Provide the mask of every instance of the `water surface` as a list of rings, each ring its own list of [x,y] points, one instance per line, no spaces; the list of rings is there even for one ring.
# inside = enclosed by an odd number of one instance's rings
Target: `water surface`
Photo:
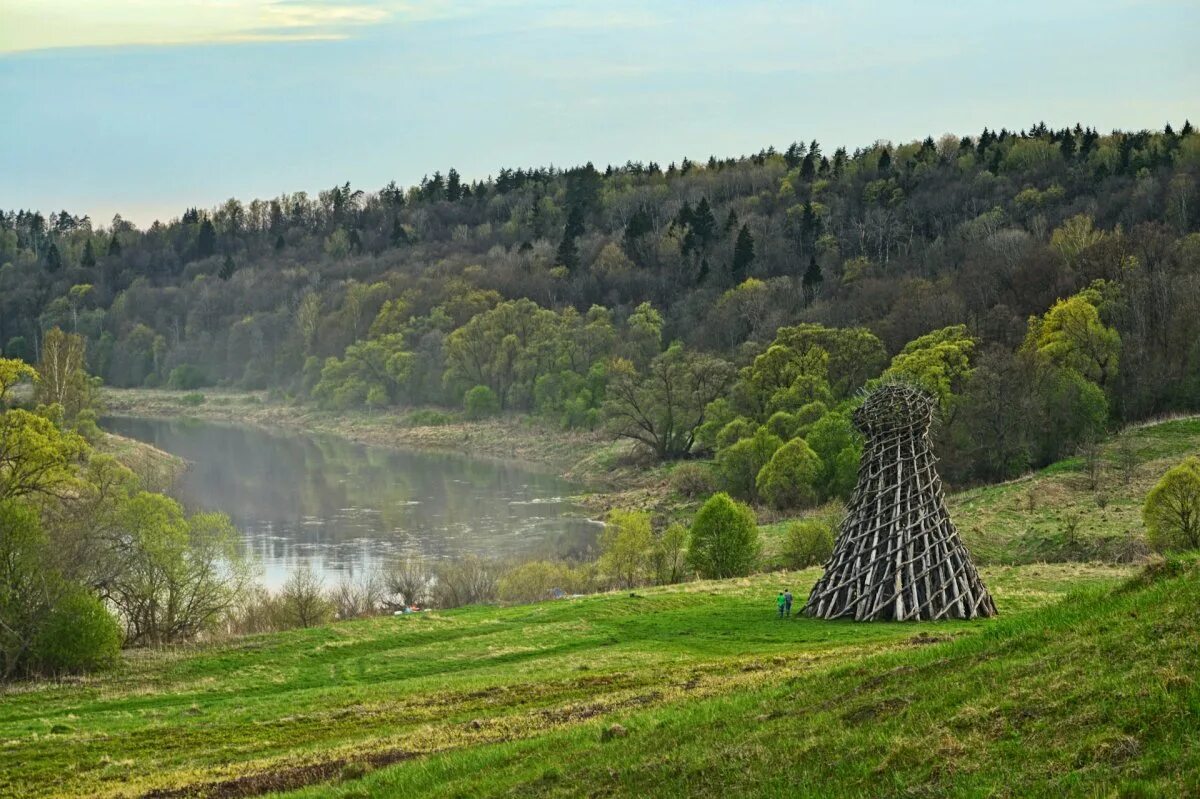
[[[332,582],[375,566],[387,557],[412,555],[443,559],[469,552],[493,557],[580,557],[594,545],[600,527],[567,499],[578,488],[559,477],[519,464],[448,454],[397,450],[361,445],[339,438],[201,421],[111,417],[101,422],[107,430],[149,443],[189,461],[190,467],[170,492],[189,509],[226,512],[242,532],[248,554],[262,562],[266,584],[277,587],[291,570],[306,562]]]

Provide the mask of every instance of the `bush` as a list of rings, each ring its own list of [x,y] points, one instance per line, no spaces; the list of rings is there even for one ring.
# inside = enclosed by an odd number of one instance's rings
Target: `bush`
[[[432,409],[418,409],[410,413],[406,418],[406,423],[411,426],[440,426],[452,423],[452,419],[447,413]]]
[[[746,575],[754,569],[761,548],[755,516],[749,507],[732,499],[728,494],[721,492],[712,496],[699,511],[690,530],[687,562],[706,578],[722,578]]]
[[[614,509],[607,516],[605,528],[600,537],[601,554],[600,567],[618,587],[627,588],[633,587],[640,583],[647,566],[654,541],[649,513],[641,511],[629,511]]]
[[[786,567],[792,569],[800,569],[824,564],[832,554],[835,540],[834,529],[830,524],[822,520],[808,519],[790,524],[786,530],[783,546],[783,560]]]
[[[197,407],[205,403],[206,399],[205,395],[198,393],[189,393],[182,396],[180,399],[181,404],[188,407]]]
[[[500,408],[498,399],[494,391],[489,387],[482,385],[478,385],[465,392],[463,402],[467,419],[476,420],[496,415]]]
[[[496,599],[498,586],[499,569],[495,563],[473,555],[468,555],[451,562],[443,562],[437,566],[434,573],[436,580],[433,586],[433,600],[438,607],[449,608],[490,602]]]
[[[323,624],[331,620],[335,609],[326,592],[323,580],[307,564],[291,574],[282,586],[277,599],[277,608],[279,615],[279,626],[283,628],[301,627],[306,628]]]
[[[433,570],[424,560],[411,558],[390,563],[383,572],[382,579],[387,592],[399,598],[404,604],[419,606],[426,603],[434,577]]]
[[[100,600],[81,587],[71,585],[59,599],[49,614],[33,643],[32,652],[38,671],[44,674],[77,674],[108,667],[118,660],[121,642],[121,633],[117,622]]]
[[[183,364],[176,367],[170,372],[167,382],[168,388],[187,391],[202,387],[208,384],[207,376],[200,368],[191,364]]]
[[[770,461],[775,452],[783,446],[783,441],[763,426],[757,430],[752,437],[742,439],[719,452],[716,461],[725,487],[730,493],[750,501],[757,501],[757,475]]]
[[[650,553],[650,564],[656,584],[662,585],[679,583],[686,578],[686,547],[688,532],[683,525],[676,523],[666,528],[658,537]]]
[[[586,587],[586,580],[569,565],[561,562],[542,560],[537,560],[520,564],[509,570],[500,579],[498,585],[498,596],[501,601],[511,603],[535,602],[551,598],[555,589],[568,593],[577,593]]]
[[[680,463],[670,474],[670,486],[673,491],[685,497],[693,499],[712,494],[716,489],[716,478],[711,467],[698,463]]]
[[[777,508],[791,508],[815,503],[818,495],[816,484],[822,473],[822,462],[803,439],[796,438],[776,450],[769,461],[759,472],[756,478],[756,488],[759,495],[767,502]]]
[[[1143,509],[1143,518],[1147,531],[1147,539],[1151,547],[1159,552],[1164,552],[1200,548],[1200,458],[1191,457],[1166,472],[1160,480],[1148,494]]]

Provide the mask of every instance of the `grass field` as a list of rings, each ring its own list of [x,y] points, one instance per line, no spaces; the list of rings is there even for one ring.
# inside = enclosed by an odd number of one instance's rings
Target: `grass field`
[[[244,639],[212,648],[138,653],[121,673],[72,684],[28,686],[0,694],[0,794],[19,796],[138,796],[152,789],[188,787],[194,796],[203,785],[257,773],[269,786],[357,773],[360,765],[444,751],[448,768],[480,754],[490,744],[540,740],[543,747],[595,746],[602,727],[620,717],[649,735],[647,725],[700,712],[699,699],[757,703],[753,696],[778,697],[781,686],[845,679],[846,669],[869,669],[863,657],[906,658],[966,637],[993,640],[998,629],[1024,629],[1014,622],[1056,602],[1070,590],[1111,586],[1129,572],[1125,567],[1070,565],[991,568],[984,574],[1008,622],[865,625],[774,618],[773,593],[786,583],[802,596],[817,576],[817,570],[663,588],[501,609],[475,608],[365,621]],[[434,765],[423,758],[404,767],[423,773]],[[465,789],[464,796],[489,793],[481,784]],[[559,760],[544,751],[542,771]]]
[[[803,599],[820,570],[772,574],[505,608],[472,608],[340,624],[175,650],[135,651],[115,673],[72,682],[17,685],[0,689],[0,797],[246,796],[363,797],[601,796],[1012,797],[1200,795],[1200,564],[1189,558],[1145,567],[1127,563],[1145,554],[1138,511],[1145,491],[1170,464],[1200,448],[1200,420],[1182,419],[1126,431],[1105,447],[1095,488],[1082,459],[1068,460],[1023,479],[950,496],[951,512],[979,561],[1002,616],[972,623],[861,624],[775,618],[773,596],[787,586]],[[764,526],[770,553],[784,527]]]

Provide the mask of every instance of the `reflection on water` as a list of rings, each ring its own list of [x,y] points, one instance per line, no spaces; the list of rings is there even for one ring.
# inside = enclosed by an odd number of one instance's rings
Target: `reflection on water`
[[[279,586],[289,570],[306,561],[331,582],[399,553],[451,558],[467,551],[488,556],[582,556],[593,546],[600,528],[563,497],[572,494],[572,486],[562,479],[513,464],[473,459],[459,455],[401,451],[359,445],[339,438],[279,432],[207,422],[113,417],[101,422],[107,430],[146,442],[189,461],[191,466],[171,492],[190,510],[217,510],[227,513],[243,533],[248,553],[262,562],[267,585]]]

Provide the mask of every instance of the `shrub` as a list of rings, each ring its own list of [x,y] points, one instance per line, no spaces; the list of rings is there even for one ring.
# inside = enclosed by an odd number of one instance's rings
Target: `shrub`
[[[790,524],[786,530],[783,546],[783,560],[786,567],[793,569],[800,569],[824,564],[832,554],[835,539],[834,530],[827,522],[815,519],[808,519]]]
[[[822,470],[822,461],[803,439],[795,438],[776,450],[769,461],[758,473],[756,479],[756,490],[764,500],[777,508],[788,508],[814,504],[818,495],[816,484],[820,478]]]
[[[759,473],[767,464],[778,449],[783,446],[783,441],[763,426],[750,438],[744,438],[719,452],[717,458],[717,467],[720,472],[725,487],[731,494],[754,502],[758,497],[756,480]]]
[[[500,408],[498,399],[494,391],[489,387],[482,385],[478,385],[465,392],[463,402],[467,419],[476,420],[496,415]]]
[[[383,572],[382,579],[387,592],[398,597],[407,605],[422,605],[426,603],[433,580],[433,570],[424,560],[410,558],[389,564]]]
[[[650,564],[656,584],[663,585],[681,582],[686,576],[686,547],[688,532],[683,525],[676,523],[666,528],[656,540],[650,554]]]
[[[722,492],[714,495],[704,504],[693,522],[690,532],[687,562],[702,575],[709,578],[722,578],[746,575],[756,566],[760,545],[755,516],[749,507],[732,499],[728,494]]]
[[[670,486],[673,491],[685,497],[693,499],[712,494],[716,489],[716,479],[711,467],[698,463],[680,463],[670,474]]]
[[[330,621],[335,608],[327,596],[322,578],[318,575],[307,564],[293,572],[284,583],[279,593],[277,603],[280,626],[284,628],[317,626]]]
[[[182,396],[180,399],[181,404],[188,407],[197,407],[203,404],[206,400],[205,394],[197,393],[189,393]]]
[[[649,513],[614,509],[608,515],[605,528],[600,537],[602,553],[600,560],[601,569],[610,576],[618,587],[630,588],[639,583],[648,564],[653,538]]]
[[[406,421],[409,426],[440,426],[448,424],[452,422],[451,418],[447,413],[432,409],[418,409],[408,414]]]
[[[1160,480],[1148,494],[1143,509],[1143,517],[1150,546],[1158,552],[1200,548],[1200,458],[1191,457],[1166,472]]]
[[[168,388],[187,391],[196,389],[208,384],[207,377],[199,367],[191,364],[183,364],[176,367],[170,372],[167,382]]]
[[[474,555],[468,555],[451,562],[441,562],[434,571],[436,580],[433,586],[433,600],[438,607],[451,608],[474,604],[480,604],[493,601],[497,597],[499,570],[497,564]]]
[[[498,596],[501,601],[513,603],[534,602],[550,598],[556,588],[568,593],[576,593],[583,585],[581,578],[568,564],[554,561],[536,560],[520,564],[509,570],[500,578],[498,585]]]
[[[33,642],[33,658],[40,672],[46,674],[76,674],[109,667],[118,660],[121,642],[121,633],[117,622],[100,600],[81,587],[71,585],[55,604]]]

